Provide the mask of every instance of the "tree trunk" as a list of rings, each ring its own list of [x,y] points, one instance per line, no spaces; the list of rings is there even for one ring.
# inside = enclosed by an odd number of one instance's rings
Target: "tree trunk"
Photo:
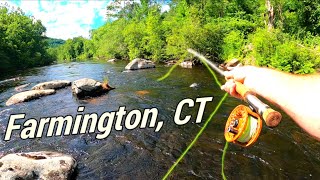
[[[269,31],[274,28],[274,10],[272,5],[271,4],[270,0],[266,0],[266,5],[268,12],[268,29]]]

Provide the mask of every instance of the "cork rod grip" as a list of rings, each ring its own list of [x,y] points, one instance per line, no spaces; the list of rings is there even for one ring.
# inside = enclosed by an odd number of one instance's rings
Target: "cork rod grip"
[[[245,98],[248,92],[249,94],[250,92],[250,91],[246,86],[239,82],[235,82],[236,86],[236,90],[238,94],[239,93],[244,100]]]

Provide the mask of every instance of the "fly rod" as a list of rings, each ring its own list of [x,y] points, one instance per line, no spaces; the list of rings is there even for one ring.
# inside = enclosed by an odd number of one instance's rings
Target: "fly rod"
[[[254,143],[257,139],[261,131],[262,127],[262,123],[261,119],[263,119],[268,127],[276,127],[281,121],[282,116],[279,112],[274,110],[260,100],[245,86],[241,82],[236,82],[236,89],[237,93],[239,93],[243,100],[249,104],[249,107],[242,105],[237,106],[231,113],[226,124],[225,131],[225,137],[228,142],[232,142],[246,147]],[[206,63],[214,70],[221,75],[224,76],[224,71],[218,68],[217,66],[202,55],[192,49],[188,49],[188,53],[189,52],[200,59]]]

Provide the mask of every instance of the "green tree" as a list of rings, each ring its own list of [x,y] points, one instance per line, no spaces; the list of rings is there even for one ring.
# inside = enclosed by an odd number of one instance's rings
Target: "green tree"
[[[8,68],[25,68],[35,66],[49,64],[54,60],[49,57],[46,51],[47,44],[44,40],[43,35],[46,29],[39,20],[26,16],[20,9],[16,9],[12,8],[9,12],[9,7],[3,5],[0,9],[0,46],[1,48],[0,53],[2,66],[0,68],[4,70]]]
[[[99,58],[112,58],[125,59],[129,59],[128,52],[127,44],[124,41],[124,36],[122,32],[123,30],[126,26],[126,20],[124,19],[119,19],[111,23],[108,23],[96,30],[92,32],[92,40],[95,50],[96,50],[94,56],[98,57]]]

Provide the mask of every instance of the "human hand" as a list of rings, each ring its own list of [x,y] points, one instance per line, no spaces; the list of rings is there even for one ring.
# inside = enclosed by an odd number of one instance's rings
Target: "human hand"
[[[237,67],[227,68],[231,71],[226,71],[225,70],[224,75],[227,81],[224,85],[221,86],[221,89],[224,90],[230,94],[230,95],[239,99],[242,99],[242,97],[236,90],[236,82],[242,83],[243,84],[250,88],[250,80],[253,75],[252,76],[255,67],[251,66],[244,66],[242,67]]]

